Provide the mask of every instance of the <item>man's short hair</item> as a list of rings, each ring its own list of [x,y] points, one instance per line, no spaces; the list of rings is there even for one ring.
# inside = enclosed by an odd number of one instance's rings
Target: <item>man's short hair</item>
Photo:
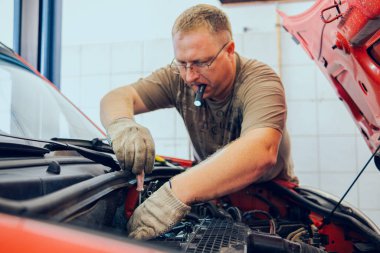
[[[226,14],[221,10],[214,6],[205,4],[199,4],[189,8],[177,17],[172,29],[172,33],[173,37],[177,32],[187,32],[195,30],[199,28],[206,28],[212,33],[218,33],[223,31],[227,31],[230,36],[230,39],[232,39],[232,31],[230,22]]]

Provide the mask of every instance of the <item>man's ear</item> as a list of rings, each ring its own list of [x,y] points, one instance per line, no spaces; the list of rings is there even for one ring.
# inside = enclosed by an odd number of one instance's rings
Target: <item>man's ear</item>
[[[235,42],[232,40],[227,47],[226,52],[227,50],[228,54],[234,56],[235,50]]]

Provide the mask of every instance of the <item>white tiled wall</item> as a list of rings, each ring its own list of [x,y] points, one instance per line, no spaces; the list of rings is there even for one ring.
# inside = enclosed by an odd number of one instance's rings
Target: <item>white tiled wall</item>
[[[277,71],[281,70],[283,83],[287,94],[288,110],[288,127],[292,140],[292,150],[296,172],[302,184],[312,186],[329,192],[337,196],[341,196],[371,155],[359,132],[344,106],[336,97],[333,89],[311,60],[301,48],[297,46],[287,33],[281,32],[279,38],[276,28],[276,7],[288,13],[297,13],[310,6],[310,2],[303,3],[246,5],[242,8],[234,5],[223,8],[230,16],[232,22],[237,51],[243,55],[261,60],[269,64]],[[71,36],[69,43],[63,44],[62,63],[62,91],[100,126],[99,113],[99,99],[109,90],[124,84],[130,83],[171,61],[173,53],[170,35],[170,25],[157,18],[144,15],[134,25],[139,26],[142,18],[155,24],[151,30],[147,30],[139,37],[134,28],[129,30],[121,29],[116,32],[121,33],[136,32],[136,37],[122,40],[119,33],[114,39],[110,38],[114,33],[104,32],[108,37],[99,32],[98,36],[90,34],[91,41],[97,40],[108,42],[86,43],[83,34],[75,45],[75,35],[79,31],[70,31],[64,27],[63,41],[69,41],[64,36]],[[137,116],[136,120],[150,129],[155,139],[157,153],[191,159],[190,144],[182,120],[173,109],[164,110]],[[380,225],[380,186],[380,175],[374,165],[370,164],[366,171],[347,197],[347,201],[358,207]],[[166,0],[176,13],[190,5],[187,1],[177,1]],[[76,1],[75,4],[64,4],[64,12],[74,11],[80,1]],[[154,31],[160,22],[167,29],[166,33]],[[146,35],[165,34],[167,35],[147,39]],[[219,5],[219,1],[210,0],[209,3]],[[280,53],[283,60],[279,66],[279,55]],[[108,20],[103,12],[103,23]],[[281,49],[277,45],[277,38],[281,43]],[[72,16],[69,24],[75,24]],[[172,18],[173,13],[168,13],[168,17]],[[115,1],[119,3],[123,6],[123,1]],[[115,15],[121,14],[117,10]]]
[[[121,43],[115,44],[111,46],[111,74],[136,73],[141,73],[143,66],[143,44],[138,42],[128,42],[126,43]]]
[[[243,44],[242,53],[247,57],[256,59],[266,63],[271,66],[277,65],[277,57],[278,53],[276,43],[276,32],[255,32],[251,31],[244,34],[243,39]]]

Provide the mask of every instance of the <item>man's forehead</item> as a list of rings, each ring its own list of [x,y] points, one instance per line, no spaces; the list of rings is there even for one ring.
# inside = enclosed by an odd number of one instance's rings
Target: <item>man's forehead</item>
[[[182,31],[178,32],[173,35],[173,41],[178,42],[189,41],[204,40],[202,41],[209,40],[215,40],[216,35],[211,33],[206,29],[202,28],[203,29],[198,29],[187,31]]]
[[[210,32],[207,28],[202,28],[189,31],[180,31],[174,34],[172,38],[175,58],[179,61],[188,62],[200,61],[204,61],[209,60],[210,57],[213,57],[216,52],[223,43],[225,43],[226,37],[225,32],[215,33]]]
[[[172,38],[174,47],[192,44],[201,44],[213,46],[214,45],[224,44],[227,41],[232,39],[229,35],[228,31],[224,31],[216,33],[215,32],[211,32],[209,29],[205,28],[197,28],[199,29],[195,29],[188,31],[180,31],[174,34]]]
[[[179,40],[175,42],[174,43],[174,50],[175,58],[180,61],[192,62],[195,61],[207,60],[213,53],[215,51],[214,48],[216,48],[216,44],[211,42],[207,40],[203,40],[196,38],[195,39],[183,40]]]

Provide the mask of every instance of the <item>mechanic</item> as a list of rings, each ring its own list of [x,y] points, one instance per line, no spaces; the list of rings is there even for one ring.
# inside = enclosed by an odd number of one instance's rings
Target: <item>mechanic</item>
[[[297,182],[293,169],[290,153],[289,137],[285,126],[287,110],[283,87],[279,78],[270,67],[256,60],[248,59],[236,53],[230,23],[226,14],[216,7],[204,4],[200,4],[185,10],[176,20],[172,29],[172,39],[175,57],[171,64],[132,84],[115,89],[103,97],[101,103],[101,120],[106,130],[117,158],[124,169],[132,170],[134,174],[151,173],[155,157],[154,142],[149,130],[134,121],[134,115],[162,108],[175,107],[184,120],[195,151],[195,159],[200,163],[185,172],[174,177],[143,202],[135,211],[127,226],[130,237],[140,239],[150,239],[167,231],[188,213],[191,203],[210,200],[239,190],[253,183],[268,181],[277,178]],[[196,92],[201,84],[206,85],[203,97],[203,105],[198,107],[193,104]]]

